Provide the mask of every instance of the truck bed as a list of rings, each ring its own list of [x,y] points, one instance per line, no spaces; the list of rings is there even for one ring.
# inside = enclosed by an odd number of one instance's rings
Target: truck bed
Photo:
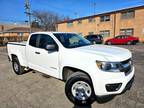
[[[8,42],[8,44],[17,45],[26,46],[26,41],[22,41],[24,42]]]
[[[8,54],[9,57],[12,62],[12,55],[16,55],[21,63],[22,66],[26,66],[27,63],[26,58],[26,42],[25,41],[23,42],[8,42],[7,46]]]

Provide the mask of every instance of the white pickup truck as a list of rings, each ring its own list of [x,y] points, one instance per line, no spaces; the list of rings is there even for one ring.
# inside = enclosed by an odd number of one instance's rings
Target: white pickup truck
[[[69,100],[74,103],[82,105],[92,103],[95,96],[99,97],[104,96],[116,94],[121,94],[125,90],[131,86],[134,76],[134,67],[132,61],[132,55],[130,51],[126,49],[111,46],[101,45],[91,45],[89,41],[78,35],[74,33],[54,32],[39,32],[35,33],[32,33],[29,37],[28,41],[20,43],[16,42],[9,42],[7,46],[8,52],[8,56],[12,64],[14,72],[19,75],[23,74],[27,69],[33,69],[61,80],[66,81],[65,88],[65,93]]]

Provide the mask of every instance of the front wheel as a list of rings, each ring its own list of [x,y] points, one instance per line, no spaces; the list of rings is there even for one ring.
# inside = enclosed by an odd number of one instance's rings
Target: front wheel
[[[105,43],[108,45],[112,45],[112,43],[113,42],[109,41]]]
[[[127,44],[128,45],[132,45],[133,42],[132,41],[128,41]]]
[[[94,93],[92,84],[90,78],[86,75],[82,73],[78,72],[73,74],[72,74],[67,81],[65,87],[65,93],[69,100],[73,103],[79,105],[87,105],[92,103],[95,99],[95,95]]]

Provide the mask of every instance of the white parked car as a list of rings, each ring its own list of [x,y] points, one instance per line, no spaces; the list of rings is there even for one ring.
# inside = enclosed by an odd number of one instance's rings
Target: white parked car
[[[89,41],[78,35],[74,33],[54,32],[39,32],[35,33],[32,33],[29,37],[28,41],[19,43],[17,42],[9,42],[7,46],[8,52],[8,56],[12,63],[14,72],[19,75],[23,74],[27,69],[32,69],[62,80],[66,81],[65,90],[66,95],[71,102],[81,105],[88,104],[92,103],[95,96],[99,97],[104,96],[123,93],[122,92],[132,85],[132,81],[134,76],[134,67],[132,61],[132,55],[130,51],[126,49],[111,46],[101,45],[91,45]]]

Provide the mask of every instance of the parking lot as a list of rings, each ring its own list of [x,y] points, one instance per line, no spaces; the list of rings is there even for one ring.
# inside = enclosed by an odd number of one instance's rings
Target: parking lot
[[[58,80],[50,77],[41,73],[34,71],[32,71],[23,75],[18,76],[13,72],[11,64],[8,60],[6,51],[4,47],[0,49],[0,108],[81,108],[81,107],[73,105],[66,97],[64,91],[64,82]],[[133,55],[134,63],[136,68],[135,75],[135,80],[133,86],[130,91],[127,91],[126,93],[119,95],[116,96],[112,99],[106,102],[104,102],[100,103],[96,101],[90,106],[85,107],[88,108],[144,108],[144,68],[143,70],[144,64],[144,45],[134,45],[126,46],[122,45],[117,47],[122,47],[127,48],[132,51]]]

